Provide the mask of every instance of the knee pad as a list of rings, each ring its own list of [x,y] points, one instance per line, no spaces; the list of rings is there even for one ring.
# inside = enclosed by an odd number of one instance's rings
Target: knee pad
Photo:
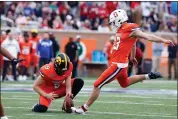
[[[82,87],[83,87],[84,83],[84,81],[80,78],[75,78],[74,83],[74,84],[79,86]]]
[[[43,106],[45,105],[36,104],[32,110],[32,111],[37,112],[46,112],[48,108],[49,107]]]
[[[84,84],[84,81],[80,78],[75,78],[74,83],[73,81],[72,93],[74,96],[75,97],[79,92],[82,88]]]

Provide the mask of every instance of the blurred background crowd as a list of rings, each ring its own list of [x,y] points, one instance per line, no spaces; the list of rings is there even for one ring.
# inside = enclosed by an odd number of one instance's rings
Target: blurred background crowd
[[[143,30],[154,32],[159,30],[162,31],[166,31],[177,32],[177,2],[133,2],[135,1],[129,2],[130,1],[124,2],[81,2],[75,1],[65,2],[59,1],[61,2],[1,2],[0,4],[1,8],[0,13],[1,11],[2,16],[3,26],[17,26],[21,28],[23,27],[30,28],[28,27],[35,28],[53,29],[66,30],[97,30],[103,32],[109,32],[110,30],[108,23],[108,17],[111,12],[116,9],[122,9],[126,10],[129,17],[130,22],[134,21],[140,25]],[[143,20],[140,22],[141,18]]]
[[[19,81],[27,80],[30,76],[33,80],[38,74],[38,69],[45,64],[50,63],[48,62],[53,61],[57,53],[60,52],[60,45],[54,34],[51,32],[44,32],[42,36],[37,29],[42,29],[49,30],[51,29],[67,31],[75,30],[87,32],[93,30],[100,32],[111,32],[108,22],[109,15],[113,10],[118,9],[122,9],[126,10],[129,17],[129,22],[135,22],[140,25],[141,29],[148,32],[166,32],[177,33],[178,30],[177,25],[177,2],[117,2],[79,2],[75,1],[65,2],[59,1],[61,2],[0,2],[1,23],[1,27],[7,28],[14,27],[19,29],[12,30],[8,29],[2,32],[1,33],[1,46],[7,49],[13,56],[26,60],[18,65],[17,71],[16,68],[11,66],[9,60],[5,58],[1,58],[1,65],[3,65],[2,76],[2,80],[21,80]],[[74,66],[73,73],[73,77],[79,76],[77,70],[79,59],[78,55],[80,50],[79,43],[81,39],[81,36],[76,34],[76,37],[69,37],[69,41],[65,47],[65,52],[70,58]],[[174,47],[168,46],[168,79],[175,78],[174,79],[178,78],[177,73],[178,68],[176,64],[178,57],[178,44]],[[163,44],[159,44],[153,43],[152,47],[153,51],[153,56],[152,60],[153,62],[151,67],[154,72],[159,70],[161,59],[161,54],[163,51]],[[145,50],[145,44],[140,40],[138,40],[137,45],[137,52],[136,57],[138,58],[139,64],[137,68],[137,74],[144,73],[142,68],[143,54]],[[109,52],[110,47],[113,43],[113,35],[108,41],[104,47],[103,52],[107,58]],[[133,64],[129,64],[128,76],[132,74],[132,70]],[[31,30],[27,32],[23,32],[20,30],[26,28]],[[174,77],[172,75],[172,67],[174,67]],[[177,38],[174,43],[177,44]]]

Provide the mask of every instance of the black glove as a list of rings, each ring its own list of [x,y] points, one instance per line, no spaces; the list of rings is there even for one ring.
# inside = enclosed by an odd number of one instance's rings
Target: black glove
[[[16,65],[20,62],[24,61],[24,59],[19,59],[13,58],[15,59],[11,60],[12,65]]]

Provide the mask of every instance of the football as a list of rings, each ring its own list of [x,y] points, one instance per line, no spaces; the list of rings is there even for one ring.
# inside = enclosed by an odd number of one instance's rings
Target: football
[[[62,105],[62,110],[66,112],[67,113],[72,113],[71,107],[74,107],[74,104],[72,98],[71,98],[68,96],[66,96],[64,100],[63,107]]]

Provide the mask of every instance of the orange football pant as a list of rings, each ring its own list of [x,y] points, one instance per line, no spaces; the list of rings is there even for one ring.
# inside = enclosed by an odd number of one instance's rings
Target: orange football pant
[[[102,88],[104,85],[109,83],[116,79],[117,79],[117,80],[119,83],[121,87],[125,88],[129,85],[129,81],[127,71],[127,67],[125,68],[120,68],[115,64],[111,64],[101,75],[94,83],[94,86],[100,88]]]
[[[54,87],[46,87],[44,91],[43,89],[44,92],[49,93],[53,92],[59,96],[58,98],[64,97],[66,94],[66,87],[65,83],[62,83],[58,89],[54,90]],[[51,105],[52,100],[45,97],[41,95],[40,94],[39,103],[41,105],[45,105],[43,106],[49,107],[50,103]],[[75,79],[72,79],[71,82],[71,83],[73,87],[73,83]]]

